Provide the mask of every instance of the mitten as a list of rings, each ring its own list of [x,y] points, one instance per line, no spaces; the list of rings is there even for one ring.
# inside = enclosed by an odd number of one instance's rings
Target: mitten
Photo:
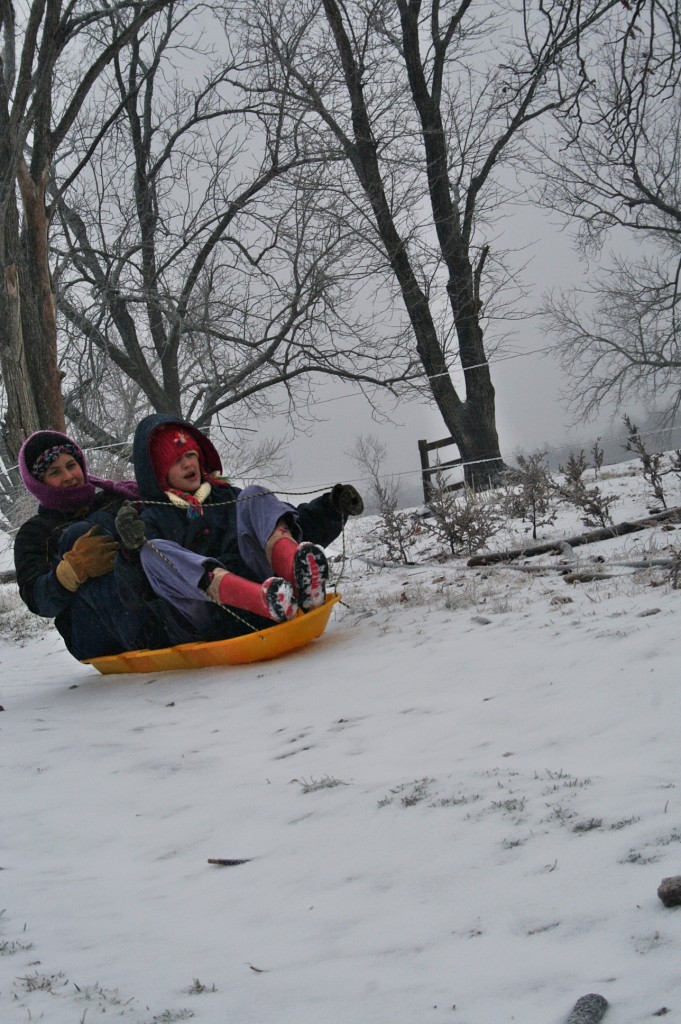
[[[111,535],[103,533],[100,527],[95,526],[85,534],[77,539],[71,549],[66,553],[58,564],[55,571],[58,580],[65,589],[74,592],[89,579],[104,575],[112,570],[118,545]]]
[[[343,517],[360,515],[364,509],[363,501],[359,493],[353,485],[337,483],[333,488],[331,492],[331,499],[332,503],[337,510]]]
[[[124,548],[130,551],[139,551],[146,541],[145,526],[133,504],[126,503],[118,511],[115,521],[116,528]]]

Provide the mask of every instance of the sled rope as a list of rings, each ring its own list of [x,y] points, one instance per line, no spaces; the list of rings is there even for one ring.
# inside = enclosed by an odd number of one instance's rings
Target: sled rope
[[[337,576],[334,579],[329,581],[334,590],[337,592],[344,574],[347,562],[346,535],[346,525],[344,522],[341,532],[342,547],[341,552],[340,569]]]
[[[273,495],[273,491],[266,490],[246,496],[219,502],[217,501],[211,502],[211,507],[220,507],[232,505],[236,505],[239,501],[248,501],[263,496]],[[134,504],[154,506],[168,506],[169,502],[165,499],[164,501],[139,498],[131,498],[130,501]],[[296,497],[318,494],[318,489],[304,491],[288,491],[287,494]]]

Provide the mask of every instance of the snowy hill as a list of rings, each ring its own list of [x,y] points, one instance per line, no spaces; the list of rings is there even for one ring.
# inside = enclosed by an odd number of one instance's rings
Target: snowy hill
[[[575,550],[571,568],[587,568],[602,578],[571,585],[560,571],[564,556],[545,555],[504,566],[469,568],[464,559],[440,559],[422,540],[413,565],[386,566],[376,539],[376,516],[350,522],[333,564],[344,599],[322,638],[287,659],[237,668],[106,678],[70,659],[56,633],[14,608],[16,638],[1,645],[0,756],[4,777],[0,847],[0,1018],[4,1024],[91,1024],[98,1020],[153,1024],[192,1020],[199,1024],[560,1024],[584,993],[598,992],[610,1002],[605,1024],[635,1024],[658,1016],[681,1022],[681,909],[664,907],[656,893],[662,878],[681,874],[678,620],[681,596],[669,567],[637,564],[679,557],[679,528],[668,524]],[[631,463],[600,484],[617,498],[614,521],[647,514],[650,493]],[[582,532],[575,513],[564,510],[546,538]],[[519,541],[508,529],[489,543],[496,550]],[[211,866],[214,858],[244,863]]]

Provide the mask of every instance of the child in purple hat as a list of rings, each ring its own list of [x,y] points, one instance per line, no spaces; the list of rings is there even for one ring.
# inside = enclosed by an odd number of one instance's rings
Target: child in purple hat
[[[70,437],[57,431],[45,430],[33,433],[23,444],[19,454],[19,471],[26,489],[39,503],[36,514],[19,528],[14,545],[14,557],[20,596],[34,614],[53,619],[69,650],[77,659],[87,659],[154,644],[153,629],[146,630],[146,621],[139,611],[130,610],[121,602],[113,568],[118,545],[114,517],[124,501],[139,497],[134,482],[103,479],[90,474],[82,450]]]

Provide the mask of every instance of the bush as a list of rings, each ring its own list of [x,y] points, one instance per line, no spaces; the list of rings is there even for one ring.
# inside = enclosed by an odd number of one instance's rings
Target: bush
[[[552,506],[553,500],[556,496],[556,485],[546,464],[546,452],[538,451],[527,457],[519,455],[517,459],[518,467],[507,470],[505,480],[508,490],[503,500],[503,511],[508,517],[528,522],[531,529],[533,539],[537,540],[537,528],[554,524],[557,514]]]
[[[450,490],[445,476],[439,470],[431,487],[431,496],[426,506],[429,515],[422,522],[423,528],[439,541],[447,546],[451,555],[471,555],[487,545],[488,540],[499,530],[501,516],[496,501],[487,494],[480,494],[467,487],[456,491]]]
[[[617,501],[616,496],[606,497],[597,486],[588,488],[583,480],[583,474],[586,467],[586,459],[582,450],[578,457],[571,453],[565,467],[559,466],[560,471],[564,476],[564,483],[557,486],[557,491],[563,501],[582,511],[581,522],[589,528],[598,527],[605,527],[611,525],[613,521],[610,512],[610,506]]]
[[[392,477],[384,477],[381,472],[381,466],[386,454],[386,447],[373,435],[359,437],[351,454],[352,459],[369,475],[370,495],[378,506],[379,524],[377,536],[385,548],[388,560],[411,564],[410,549],[421,530],[421,526],[411,513],[398,510],[398,486]]]

